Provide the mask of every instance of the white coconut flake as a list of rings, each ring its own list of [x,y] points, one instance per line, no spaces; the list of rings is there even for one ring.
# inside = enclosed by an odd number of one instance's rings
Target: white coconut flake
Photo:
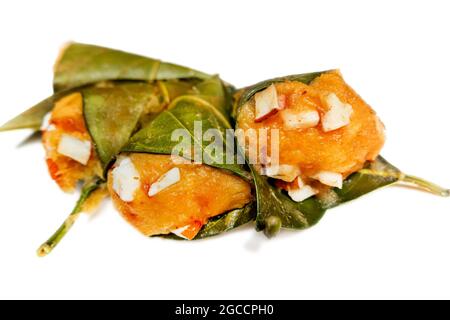
[[[341,189],[342,187],[343,182],[343,178],[341,174],[335,172],[327,171],[320,171],[311,178],[318,180],[323,184]]]
[[[51,125],[51,119],[52,115],[50,111],[49,113],[46,114],[43,119],[42,122],[40,130],[43,131],[49,131],[49,129]]]
[[[66,134],[62,134],[58,145],[57,152],[62,155],[66,156],[86,166],[91,156],[92,143],[88,140],[82,140],[78,138]]]
[[[172,231],[170,232],[176,235],[181,238],[188,240],[190,240],[185,236],[183,234],[189,227],[189,225],[182,227]]]
[[[298,176],[296,182],[297,180],[297,184],[298,188],[303,188],[301,187],[305,186],[305,184],[300,176]]]
[[[320,121],[320,117],[318,112],[314,110],[304,111],[299,112],[294,110],[284,110],[280,113],[284,123],[284,127],[287,129],[304,129],[313,127],[317,126]]]
[[[300,170],[297,166],[281,164],[282,165],[273,165],[265,167],[264,172],[265,175],[273,178],[282,180],[287,182],[291,182],[295,180],[300,174]]]
[[[113,189],[122,200],[126,202],[130,202],[134,200],[134,195],[141,185],[140,180],[140,176],[133,163],[129,157],[121,156],[117,161],[115,167],[112,172],[113,185]]]
[[[278,103],[279,109],[284,109],[286,105],[286,101],[287,99],[286,95],[278,95]]]
[[[150,187],[148,194],[150,197],[155,195],[163,190],[180,181],[181,177],[180,176],[180,172],[179,168],[175,167],[168,171],[155,182]]]
[[[283,109],[282,108],[279,103],[279,100],[275,86],[273,84],[264,90],[255,94],[255,113],[256,111],[255,120],[256,122],[261,121],[265,119],[279,110]]]
[[[300,202],[309,198],[317,194],[318,192],[317,190],[308,185],[305,185],[300,188],[288,190],[288,194],[291,198],[292,200],[296,202]]]
[[[322,127],[325,132],[336,130],[349,124],[351,115],[353,113],[353,109],[351,105],[343,102],[338,98],[336,94],[330,92],[325,100],[329,108],[329,112],[326,112],[322,118]]]

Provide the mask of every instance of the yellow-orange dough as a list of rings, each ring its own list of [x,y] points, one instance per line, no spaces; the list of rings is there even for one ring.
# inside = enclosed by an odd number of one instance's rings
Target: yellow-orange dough
[[[237,124],[240,129],[253,129],[270,128],[279,129],[280,142],[279,151],[279,163],[292,165],[300,167],[302,177],[310,177],[321,171],[330,171],[342,174],[344,177],[362,168],[365,162],[373,160],[377,157],[385,141],[384,127],[375,113],[352,88],[347,85],[338,71],[334,71],[320,75],[309,85],[298,82],[289,82],[279,83],[275,85],[278,95],[285,103],[285,108],[298,111],[317,110],[321,118],[328,111],[328,107],[324,100],[328,94],[333,93],[344,103],[350,104],[353,109],[349,124],[334,131],[324,132],[320,124],[311,128],[293,130],[285,128],[280,111],[260,122],[255,122],[255,103],[254,99],[243,105],[238,115]],[[270,141],[267,146],[270,156]]]
[[[124,202],[114,190],[112,169],[110,171],[108,181],[108,188],[116,207],[128,222],[146,236],[167,234],[177,229],[189,226],[182,235],[191,240],[210,218],[236,208],[241,208],[251,201],[251,188],[249,183],[234,175],[225,171],[204,165],[188,164],[174,164],[170,155],[141,154],[135,153],[128,155],[139,174],[140,180],[140,188],[135,191],[133,202]],[[180,169],[180,181],[152,196],[148,195],[150,186],[166,173],[175,166]]]
[[[63,98],[56,102],[49,121],[50,127],[43,130],[43,143],[46,153],[46,159],[48,168],[52,178],[55,180],[62,190],[66,191],[73,191],[79,181],[97,175],[101,176],[101,168],[100,163],[95,154],[94,148],[92,147],[90,160],[86,166],[70,158],[58,153],[57,150],[62,134],[66,134],[85,141],[91,141],[90,136],[86,128],[83,113],[82,97],[80,93],[73,93]]]

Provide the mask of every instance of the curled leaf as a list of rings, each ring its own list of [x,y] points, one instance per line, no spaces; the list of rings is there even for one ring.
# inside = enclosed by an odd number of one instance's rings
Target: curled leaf
[[[249,173],[239,164],[234,150],[234,146],[229,146],[226,135],[226,129],[230,129],[229,119],[227,115],[223,113],[224,109],[221,105],[225,100],[220,98],[216,90],[210,90],[210,95],[198,95],[194,94],[182,96],[176,99],[169,105],[168,109],[164,111],[134,135],[126,146],[121,150],[125,152],[138,152],[164,154],[170,155],[180,142],[173,138],[173,133],[181,130],[188,135],[193,146],[199,150],[202,162],[217,168],[228,170],[238,175],[247,180],[251,179]],[[222,150],[214,150],[208,149],[209,141],[205,141],[202,136],[198,137],[196,133],[196,123],[202,128],[202,132],[206,132],[210,129],[214,129],[223,145]],[[217,78],[214,79],[215,85],[222,89],[222,82]],[[190,160],[194,160],[195,155],[190,153]],[[209,99],[216,101],[218,105],[210,103]],[[233,157],[232,161],[227,161],[227,157]],[[234,144],[234,137],[232,140]]]
[[[256,213],[254,209],[253,203],[248,203],[245,207],[237,209],[230,211],[218,216],[210,218],[209,220],[202,228],[193,240],[198,240],[214,236],[230,231],[250,222],[254,220]],[[179,237],[174,234],[169,234],[160,236],[159,237],[178,240],[186,240]]]
[[[405,174],[382,157],[378,156],[375,161],[367,163],[365,167],[357,172],[351,175],[344,181],[342,189],[333,188],[323,193],[318,196],[320,202],[323,208],[327,209],[335,207],[343,203],[353,200],[380,188],[394,184],[413,186],[420,190],[444,197],[450,196],[450,190],[442,187],[418,177]]]
[[[209,77],[206,74],[189,68],[117,50],[91,45],[76,43],[72,43],[67,46],[62,53],[55,67],[54,80],[54,88],[55,92],[62,90],[73,88],[108,80],[133,80],[144,81],[163,80],[187,78],[196,78],[203,79]]]
[[[319,200],[323,208],[327,209],[335,207],[343,203],[353,200],[382,187],[390,185],[399,181],[403,175],[400,170],[391,164],[382,157],[378,156],[375,161],[367,163],[365,167],[359,171],[349,176],[343,183],[343,189],[333,188],[319,195]]]
[[[108,87],[93,87],[82,90],[85,120],[90,134],[96,148],[97,154],[105,170],[110,163],[130,138],[135,131],[138,124],[139,120],[144,113],[158,113],[163,107],[159,100],[159,93],[157,85],[142,83],[123,83]]]
[[[248,223],[254,220],[255,216],[255,211],[252,202],[244,207],[239,209],[236,209],[216,217],[210,219],[207,224],[205,224],[201,230],[195,238],[195,240],[209,237],[217,235],[222,233],[227,232],[240,226]]]
[[[70,94],[72,91],[70,90],[59,92],[45,99],[29,109],[19,115],[6,123],[0,127],[0,131],[8,131],[22,129],[32,129],[38,131],[41,127],[44,117],[53,109],[54,103],[66,95]]]

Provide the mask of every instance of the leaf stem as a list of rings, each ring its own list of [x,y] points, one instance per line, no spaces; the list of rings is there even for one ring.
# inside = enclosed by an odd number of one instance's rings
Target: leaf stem
[[[81,192],[81,195],[72,211],[63,223],[58,229],[46,242],[41,245],[37,251],[37,255],[40,257],[43,257],[49,254],[59,243],[62,239],[68,232],[76,221],[83,209],[83,206],[95,190],[96,191],[101,185],[101,180],[95,180],[94,182],[86,183]]]
[[[415,186],[420,189],[442,197],[449,197],[450,195],[450,189],[446,189],[435,184],[431,182],[425,180],[421,178],[410,175],[402,175],[399,181]]]

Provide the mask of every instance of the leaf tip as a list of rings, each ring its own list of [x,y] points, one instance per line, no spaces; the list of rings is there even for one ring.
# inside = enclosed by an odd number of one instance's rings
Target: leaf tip
[[[52,250],[52,248],[48,243],[44,243],[38,248],[37,253],[38,257],[44,257],[48,255]]]
[[[282,222],[280,218],[276,216],[271,216],[265,219],[264,234],[269,238],[275,237],[280,231],[281,230]]]

